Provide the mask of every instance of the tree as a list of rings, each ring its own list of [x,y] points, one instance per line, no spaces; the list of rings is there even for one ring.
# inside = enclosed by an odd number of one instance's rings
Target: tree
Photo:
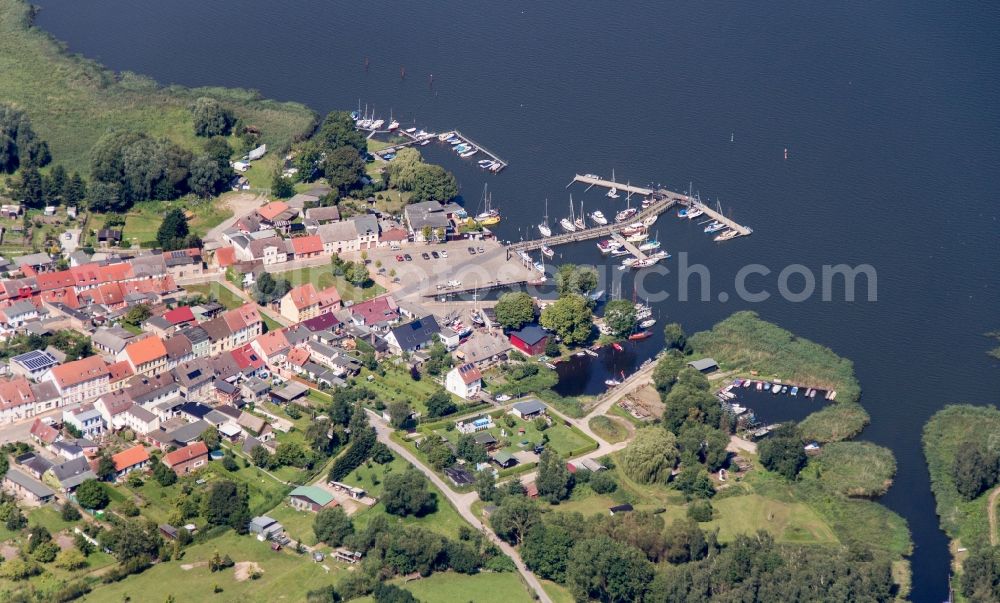
[[[709,553],[709,545],[702,531],[695,521],[678,519],[671,524],[665,535],[665,558],[672,563],[686,563],[703,559]],[[711,504],[704,500],[704,505],[708,505],[708,514],[711,515]],[[691,503],[693,508],[699,503]]]
[[[571,294],[560,298],[554,303],[545,308],[541,315],[540,324],[547,329],[556,333],[568,346],[583,343],[591,336],[593,325],[592,313],[587,300],[580,294]]]
[[[455,176],[440,166],[428,164],[421,164],[414,174],[411,202],[434,200],[445,202],[450,201],[458,195],[458,188]]]
[[[165,250],[171,250],[178,249],[189,234],[189,228],[188,221],[183,211],[178,208],[171,208],[166,213],[157,231],[156,239],[159,246]]]
[[[674,483],[675,487],[684,494],[687,500],[692,500],[698,498],[709,498],[715,495],[715,489],[710,478],[701,466],[695,464],[683,467],[677,476]]]
[[[202,497],[201,512],[210,525],[228,525],[240,533],[246,533],[250,517],[247,488],[245,484],[237,484],[229,480],[222,479],[212,482]]]
[[[622,337],[626,336],[634,331],[636,327],[636,313],[635,304],[627,300],[621,299],[609,301],[605,306],[604,321],[606,325],[616,337]]]
[[[5,103],[0,103],[0,173],[13,173],[21,166],[36,167],[44,167],[51,159],[47,143],[38,138],[27,115],[23,111]]]
[[[107,448],[103,448],[98,457],[98,462],[96,472],[97,477],[102,480],[107,481],[114,477],[116,473],[115,465]]]
[[[233,154],[233,149],[225,137],[219,136],[214,136],[205,141],[203,148],[206,156],[215,161],[218,165],[222,166],[229,167],[230,159]]]
[[[210,452],[216,450],[220,447],[221,439],[218,429],[213,426],[205,430],[200,437],[201,441],[205,443]]]
[[[387,513],[403,517],[412,515],[420,517],[434,511],[436,507],[435,495],[429,491],[425,476],[413,467],[401,473],[393,473],[385,478],[383,493],[381,500]]]
[[[653,381],[656,388],[662,394],[667,394],[676,382],[679,372],[685,365],[685,359],[676,350],[671,350],[664,354],[658,359],[652,375]]]
[[[588,484],[593,491],[598,494],[608,494],[615,491],[618,485],[611,473],[607,471],[598,471],[590,476]]]
[[[633,441],[621,452],[621,466],[624,473],[637,482],[645,484],[653,483],[666,484],[674,467],[676,466],[678,455],[675,436],[662,428],[648,427],[637,431]]]
[[[669,349],[674,349],[689,355],[692,351],[682,327],[679,323],[668,323],[664,328],[665,346]]]
[[[80,205],[87,197],[87,187],[81,176],[78,172],[74,172],[72,176],[67,182],[63,192],[63,200],[67,206],[75,207]]]
[[[142,519],[130,519],[115,523],[111,530],[102,532],[100,536],[101,544],[109,548],[120,562],[126,562],[145,558],[147,560],[156,558],[162,543],[157,526],[154,522]]]
[[[439,388],[429,396],[425,403],[427,410],[428,416],[432,418],[445,416],[456,411],[457,407],[452,400],[451,396],[446,390]]]
[[[194,122],[195,135],[204,137],[225,136],[229,135],[235,122],[235,118],[232,112],[215,99],[204,97],[200,97],[194,103],[191,109]]]
[[[155,460],[152,465],[152,472],[155,480],[163,487],[167,487],[175,483],[177,479],[176,473],[160,461],[159,460]]]
[[[94,212],[115,213],[123,213],[130,205],[124,202],[121,196],[121,186],[117,183],[110,183],[97,181],[91,184],[87,189],[87,200],[89,209]]]
[[[271,454],[266,447],[260,444],[257,444],[251,449],[250,453],[251,461],[254,465],[265,469],[271,466],[272,458]]]
[[[293,196],[295,192],[293,183],[282,175],[281,171],[275,171],[272,178],[271,187],[271,194],[278,198],[288,198]]]
[[[63,521],[68,522],[74,522],[81,519],[81,515],[75,506],[70,502],[68,501],[60,507],[60,515]]]
[[[327,114],[314,139],[321,147],[324,152],[329,152],[342,147],[349,146],[360,152],[366,151],[367,142],[363,133],[357,130],[353,119],[348,112],[340,111],[335,111]]]
[[[330,151],[322,162],[323,172],[330,186],[342,194],[356,186],[361,180],[365,173],[365,165],[357,149],[351,146],[343,146]]]
[[[510,292],[502,295],[494,308],[498,322],[506,329],[519,329],[526,324],[533,322],[535,318],[535,310],[534,301],[530,295],[524,292]]]
[[[343,543],[344,538],[354,533],[354,526],[349,516],[339,507],[321,509],[317,514],[314,520],[313,527],[314,534],[318,540],[334,547],[339,546]]]
[[[952,476],[959,494],[966,500],[972,500],[997,482],[997,457],[983,449],[979,442],[969,441],[958,446],[952,469]]]
[[[577,600],[594,600],[621,603],[642,600],[644,594],[654,576],[653,567],[639,550],[604,536],[578,541],[571,550],[566,570],[567,585]]]
[[[488,453],[485,446],[476,442],[474,434],[462,434],[459,438],[456,444],[456,456],[473,464],[487,462],[488,458]]]
[[[372,593],[375,603],[420,603],[420,601],[410,592],[396,585],[383,583],[379,582]]]
[[[74,571],[86,567],[88,563],[86,558],[80,550],[73,548],[64,550],[58,554],[55,563],[56,566],[69,571]]]
[[[569,496],[572,486],[572,476],[569,472],[564,461],[550,448],[545,448],[540,457],[536,482],[539,495],[553,504],[565,499]]]
[[[1000,600],[1000,549],[992,546],[982,546],[972,550],[969,555],[962,563],[962,575],[960,585],[961,594],[968,600],[976,603]]]
[[[767,438],[758,445],[759,460],[764,467],[781,475],[790,480],[795,479],[800,470],[805,466],[807,459],[801,440],[792,427],[784,427],[775,431]]]
[[[571,264],[562,264],[559,268],[555,276],[557,290],[559,293],[560,297],[572,294],[578,294],[585,295],[592,292],[596,289],[598,282],[598,277],[597,270],[592,266],[586,266]]]
[[[119,185],[118,194],[119,207],[115,211],[120,212],[138,201],[150,199],[174,199],[186,193],[192,153],[165,139],[154,139],[143,133],[117,130],[112,130],[100,138],[91,151],[91,175],[93,181]]]
[[[541,523],[532,528],[527,534],[521,547],[521,553],[524,563],[541,578],[564,583],[566,578],[566,569],[570,551],[575,543],[577,534],[556,523]]]
[[[46,201],[44,191],[42,178],[37,168],[30,165],[22,169],[19,180],[15,181],[14,192],[15,199],[29,208],[40,208],[44,206]]]
[[[76,497],[79,504],[87,509],[103,509],[109,502],[109,496],[104,484],[94,479],[88,479],[81,483],[76,490]]]
[[[365,286],[369,282],[370,278],[367,266],[362,262],[347,262],[344,267],[344,277],[352,284],[359,287]]]
[[[366,418],[362,417],[365,422],[360,429],[351,428],[351,444],[345,452],[336,458],[328,476],[330,481],[340,481],[352,471],[359,466],[369,457],[376,442],[376,431],[367,425]],[[364,411],[358,411],[363,415]]]
[[[715,427],[719,426],[722,415],[721,408],[717,399],[710,392],[703,389],[698,385],[687,382],[678,381],[671,389],[664,399],[663,425],[669,430],[678,432],[685,423],[700,423]],[[695,369],[685,369],[679,374],[684,375],[686,371]]]
[[[495,475],[489,467],[476,473],[475,488],[480,500],[488,502],[494,500],[497,494],[496,481]]]
[[[188,178],[188,186],[192,193],[206,199],[224,190],[232,177],[232,172],[227,163],[221,164],[217,159],[207,155],[198,155],[192,161],[190,167],[190,174]]]
[[[131,307],[129,309],[123,317],[123,321],[128,324],[136,327],[152,316],[152,311],[148,304],[139,304]]]
[[[521,543],[531,528],[539,523],[541,514],[537,504],[522,496],[506,496],[490,517],[490,524],[497,536],[509,543],[516,545]]]
[[[683,463],[703,463],[710,472],[716,471],[723,466],[728,458],[726,447],[729,443],[729,437],[720,430],[707,425],[697,424],[685,424],[677,434],[677,442],[682,454]]]

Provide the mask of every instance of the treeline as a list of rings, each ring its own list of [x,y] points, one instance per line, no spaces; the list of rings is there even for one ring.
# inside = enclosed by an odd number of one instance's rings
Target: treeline
[[[47,143],[39,138],[32,127],[30,120],[25,113],[6,103],[0,103],[0,173],[10,174],[18,170],[20,166],[39,168],[44,166],[51,161],[51,155]]]

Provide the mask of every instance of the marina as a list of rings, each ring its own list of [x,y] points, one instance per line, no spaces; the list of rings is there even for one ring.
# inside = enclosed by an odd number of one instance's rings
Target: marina
[[[439,134],[411,127],[400,131],[398,122],[392,121],[389,125],[394,127],[387,129],[380,129],[374,125],[385,121],[362,118],[362,114],[355,112],[355,122],[357,129],[368,132],[367,139],[373,139],[376,134],[396,135],[409,139],[401,142],[392,143],[387,147],[374,152],[373,155],[380,160],[391,161],[400,149],[416,146],[425,146],[435,141],[449,145],[462,159],[482,156],[486,158],[476,160],[479,167],[493,173],[498,173],[510,165],[493,152],[456,129]]]

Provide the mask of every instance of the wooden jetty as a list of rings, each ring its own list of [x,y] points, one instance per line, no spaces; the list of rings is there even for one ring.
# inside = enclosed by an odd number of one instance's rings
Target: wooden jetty
[[[406,141],[392,144],[372,154],[379,159],[384,160],[387,154],[396,153],[399,149],[417,145],[421,145],[426,141],[433,141],[438,139],[438,134],[429,134],[425,136],[416,136],[415,134],[399,130],[395,131],[380,130],[371,132],[366,138],[370,139],[376,134],[394,134],[411,139]],[[507,167],[508,163],[491,151],[457,130],[449,130],[448,133],[460,139],[464,142],[476,148],[482,154],[489,158],[495,164],[488,170],[494,173],[498,173]],[[478,156],[472,156],[473,160]]]
[[[495,162],[496,167],[490,171],[497,173],[504,169],[508,166],[508,163],[482,145],[476,142],[456,129],[457,130],[453,130],[455,136],[461,139],[465,142],[477,148],[482,153]]]
[[[508,260],[513,253],[538,249],[544,246],[552,246],[570,243],[602,237],[609,237],[629,227],[632,223],[639,222],[648,217],[667,211],[679,202],[675,198],[665,198],[656,201],[627,222],[615,223],[578,230],[574,232],[560,234],[545,238],[529,240],[511,244],[507,248],[507,254]],[[626,243],[628,249],[641,259],[646,257],[633,245]]]
[[[644,252],[640,251],[637,246],[630,242],[617,232],[612,232],[610,238],[622,244],[625,249],[639,260],[646,260],[647,256]]]
[[[646,196],[657,194],[662,197],[672,199],[681,204],[701,209],[705,215],[723,224],[730,229],[738,233],[738,236],[747,236],[754,232],[750,228],[740,224],[692,197],[664,189],[651,189],[585,175],[576,174],[573,179],[567,187],[575,183],[587,184],[589,188],[595,186],[609,189],[615,188],[619,191]]]

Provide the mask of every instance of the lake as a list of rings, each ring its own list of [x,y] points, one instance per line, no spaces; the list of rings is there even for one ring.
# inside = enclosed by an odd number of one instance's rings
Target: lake
[[[37,23],[83,55],[169,83],[257,88],[266,96],[304,102],[320,112],[369,105],[381,116],[437,131],[457,127],[511,163],[503,173],[492,177],[434,144],[426,155],[457,173],[467,205],[475,209],[486,181],[504,218],[498,233],[507,240],[533,237],[546,197],[554,220],[569,213],[569,196],[607,214],[625,202],[567,185],[575,173],[592,172],[640,184],[661,183],[677,191],[694,190],[755,230],[751,237],[715,245],[698,225],[664,216],[654,229],[674,257],[663,265],[677,271],[682,251],[711,270],[711,301],[678,301],[677,296],[653,303],[659,322],[680,321],[689,333],[706,328],[736,310],[748,308],[802,336],[824,344],[854,361],[873,423],[861,436],[893,449],[900,470],[884,502],[907,519],[915,539],[913,600],[943,601],[949,563],[946,537],[940,532],[920,443],[922,425],[947,402],[997,403],[1000,367],[984,353],[991,343],[981,334],[1000,328],[1000,251],[996,194],[1000,181],[998,44],[1000,7],[994,2],[847,2],[818,4],[775,0],[747,3],[581,2],[414,2],[389,5],[271,0],[139,2],[120,0],[34,0],[44,8]],[[751,278],[754,287],[777,291],[775,274],[796,263],[818,273],[823,265],[868,263],[876,268],[878,301],[786,301],[775,295],[760,303],[736,301],[732,284],[739,269],[752,262],[768,266],[773,274]],[[606,264],[589,241],[560,249],[557,260]],[[635,364],[660,349],[660,334],[631,347]],[[670,275],[654,278],[645,289],[677,290]],[[619,290],[630,298],[634,275],[608,271],[623,277]]]

